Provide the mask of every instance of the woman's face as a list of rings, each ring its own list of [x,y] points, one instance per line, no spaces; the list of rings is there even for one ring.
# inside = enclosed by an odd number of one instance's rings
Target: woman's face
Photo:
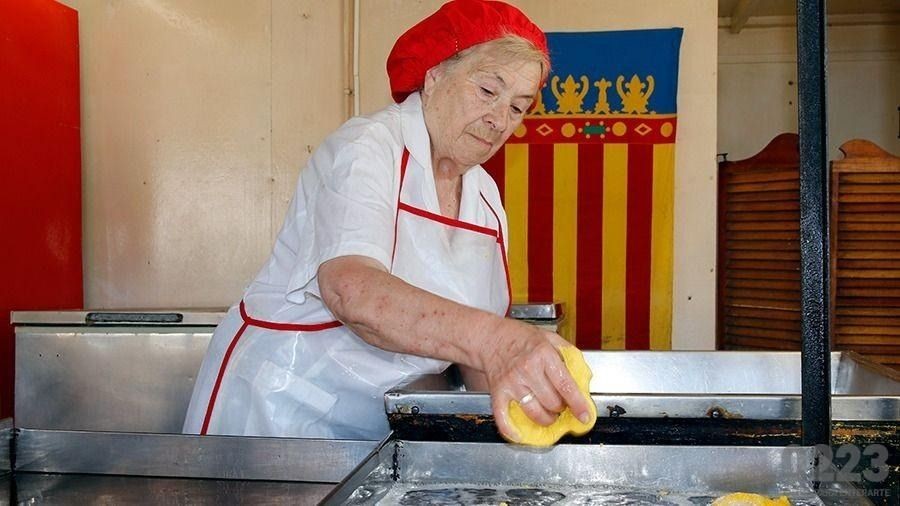
[[[452,162],[456,170],[464,170],[486,161],[497,151],[520,124],[536,93],[541,79],[541,65],[535,62],[501,61],[499,51],[488,44],[476,48],[454,64],[443,63],[429,70],[426,76],[422,93],[423,107],[426,125],[431,140],[433,161],[441,163]]]

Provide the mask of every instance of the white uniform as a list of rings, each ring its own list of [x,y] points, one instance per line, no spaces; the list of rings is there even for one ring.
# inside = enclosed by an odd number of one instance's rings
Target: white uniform
[[[369,345],[335,319],[321,300],[316,276],[320,263],[344,255],[363,255],[381,262],[392,274],[413,285],[459,303],[505,315],[509,308],[510,296],[506,254],[506,219],[495,182],[479,165],[464,173],[458,221],[441,216],[432,172],[430,145],[419,96],[416,92],[404,101],[373,115],[348,121],[324,142],[301,173],[296,192],[269,261],[216,330],[197,378],[184,427],[186,433],[380,440],[389,430],[384,408],[383,392],[414,375],[440,372],[449,365],[445,361],[386,351]]]

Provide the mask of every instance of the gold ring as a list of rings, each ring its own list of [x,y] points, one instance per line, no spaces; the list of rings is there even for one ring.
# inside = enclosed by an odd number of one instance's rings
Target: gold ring
[[[529,393],[522,397],[519,401],[520,404],[523,405],[534,400],[535,396],[532,392],[529,392]]]

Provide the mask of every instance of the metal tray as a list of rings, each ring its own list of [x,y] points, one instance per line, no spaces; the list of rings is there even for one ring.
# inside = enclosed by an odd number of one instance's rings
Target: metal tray
[[[758,493],[773,496],[786,495],[794,505],[855,505],[872,504],[850,484],[833,481],[816,484],[816,449],[808,447],[765,448],[759,447],[710,447],[587,445],[559,445],[547,450],[534,450],[500,443],[461,443],[400,441],[389,438],[344,481],[323,500],[323,504],[373,505],[380,504],[506,504],[605,505],[707,505],[718,496],[737,491]]]
[[[649,418],[706,418],[715,417],[763,420],[799,420],[801,416],[801,377],[799,352],[664,352],[588,351],[583,354],[594,373],[590,388],[600,416],[623,416]],[[851,352],[833,352],[831,366],[832,390],[832,419],[838,421],[900,421],[900,378],[894,371],[870,362]],[[388,414],[419,415],[491,414],[489,395],[484,392],[464,392],[451,373],[424,377],[390,390],[384,397]]]

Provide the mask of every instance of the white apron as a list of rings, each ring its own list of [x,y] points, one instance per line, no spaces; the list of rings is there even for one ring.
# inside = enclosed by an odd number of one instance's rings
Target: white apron
[[[378,440],[389,432],[383,397],[385,391],[415,375],[438,373],[449,364],[443,361],[381,350],[366,343],[338,321],[299,323],[267,322],[253,317],[244,301],[232,308],[217,330],[197,380],[184,428],[185,433]],[[502,315],[509,313],[510,289],[502,223],[496,208],[479,190],[475,168],[464,175],[460,209],[476,209],[474,215],[451,219],[426,209],[438,209],[432,172],[411,159],[405,148],[398,168],[401,180],[395,223],[394,246],[391,273],[413,285],[456,302]]]

